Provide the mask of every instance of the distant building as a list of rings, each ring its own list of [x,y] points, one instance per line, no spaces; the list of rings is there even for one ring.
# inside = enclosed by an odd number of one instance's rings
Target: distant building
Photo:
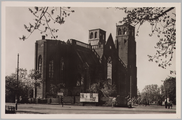
[[[116,84],[117,90],[117,94],[124,97],[131,95],[132,97],[137,95],[137,78],[136,55],[135,28],[132,25],[125,24],[121,25],[116,25],[116,39],[114,43],[111,33],[106,42],[106,32],[101,29],[97,29],[89,30],[89,38],[88,40],[89,44],[84,43],[74,39],[70,39],[66,42],[61,41],[57,40],[51,40],[47,39],[43,36],[42,40],[36,41],[35,46],[35,69],[39,70],[42,74],[43,82],[40,89],[37,89],[37,97],[41,98],[45,98],[49,97],[48,92],[49,94],[51,84],[55,84],[64,83],[66,92],[68,96],[73,96],[80,95],[80,92],[85,92],[91,85],[99,80],[105,80],[110,79],[110,84]]]

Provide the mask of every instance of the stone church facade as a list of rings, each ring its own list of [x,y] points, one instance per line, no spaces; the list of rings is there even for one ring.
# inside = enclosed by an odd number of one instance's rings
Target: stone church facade
[[[61,41],[57,40],[53,40],[45,39],[44,35],[41,40],[37,40],[35,44],[35,69],[41,72],[42,77],[43,81],[40,88],[37,88],[37,97],[42,98],[48,98],[49,96],[48,94],[51,88],[51,84],[58,85],[56,84],[63,83],[65,86],[65,95],[70,96],[78,96],[86,91],[91,85],[99,80],[105,80],[109,79],[111,83],[116,85],[118,95],[125,97],[129,95],[133,97],[137,95],[137,78],[136,55],[135,28],[132,25],[125,24],[121,25],[116,25],[116,38],[114,42],[112,35],[110,34],[106,42],[106,31],[99,29],[95,29],[89,30],[89,35],[88,44],[79,41],[74,39],[70,39],[66,42]]]

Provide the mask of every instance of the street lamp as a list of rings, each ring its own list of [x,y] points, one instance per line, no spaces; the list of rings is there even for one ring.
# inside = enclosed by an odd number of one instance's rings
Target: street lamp
[[[17,107],[18,101],[18,85],[19,73],[19,55],[18,53],[17,60],[17,84],[16,93],[16,97],[15,101],[16,109],[17,110],[18,105]]]

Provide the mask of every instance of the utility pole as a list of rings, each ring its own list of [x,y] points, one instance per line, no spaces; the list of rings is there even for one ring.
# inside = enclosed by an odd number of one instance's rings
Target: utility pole
[[[17,82],[16,95],[15,104],[16,102],[16,109],[17,111],[18,98],[18,85],[19,73],[19,55],[18,53],[17,60]]]
[[[130,98],[132,98],[132,76],[130,76]]]

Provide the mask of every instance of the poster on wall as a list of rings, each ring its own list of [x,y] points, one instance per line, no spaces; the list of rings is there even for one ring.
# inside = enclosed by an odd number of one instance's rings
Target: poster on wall
[[[80,102],[98,102],[98,93],[80,93]]]

